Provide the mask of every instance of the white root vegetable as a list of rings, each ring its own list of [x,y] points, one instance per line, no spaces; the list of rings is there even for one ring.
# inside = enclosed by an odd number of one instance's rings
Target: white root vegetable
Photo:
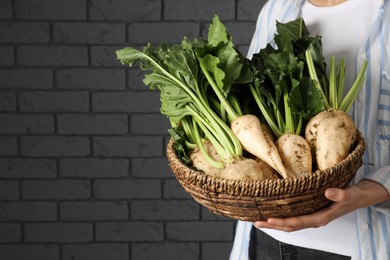
[[[278,150],[289,177],[299,177],[313,173],[312,172],[312,159],[311,150],[309,145],[307,141],[302,136],[294,134],[284,134],[278,138],[275,144]]]
[[[267,139],[268,138],[273,142],[275,142],[275,137],[271,129],[267,124],[263,123],[261,123],[261,127],[264,131],[264,134],[268,135]]]
[[[248,159],[244,158],[226,166],[224,170],[221,172],[220,177],[225,179],[232,180],[257,180],[274,179],[278,179],[278,174],[271,169],[268,165],[262,162],[258,162],[252,159]]]
[[[221,172],[222,172],[222,168],[218,168],[213,166],[208,163],[205,157],[199,149],[195,149],[189,154],[189,158],[190,158],[192,162],[192,166],[199,170],[203,171],[205,173],[215,177],[219,177]],[[210,156],[210,157],[216,161],[220,162],[222,161],[213,145],[209,142],[205,142],[204,145],[207,152]]]
[[[305,138],[309,145],[311,149],[313,159],[314,157],[315,159],[316,145],[317,138],[318,132],[318,127],[320,124],[321,120],[325,120],[324,119],[332,116],[332,114],[330,113],[322,113],[324,114],[319,113],[318,116],[314,116],[307,124],[305,130]]]
[[[356,140],[357,133],[357,129],[354,122],[349,114],[340,110],[330,110],[321,112],[311,119],[318,122],[314,124],[309,122],[305,131],[305,139],[311,138],[309,144],[315,146],[311,148],[315,150],[317,168],[321,170],[331,167],[338,163],[347,157]]]
[[[262,160],[277,171],[283,178],[287,178],[288,176],[277,149],[271,137],[262,129],[260,121],[256,116],[250,114],[238,117],[232,122],[231,127],[232,131],[235,133],[241,144],[244,149],[248,152],[254,155]]]
[[[331,57],[329,72],[329,84],[321,85],[318,79],[316,70],[313,59],[311,54],[311,50],[307,49],[305,55],[311,80],[315,82],[314,86],[322,93],[324,104],[327,110],[320,112],[311,119],[307,125],[305,131],[305,137],[315,154],[316,168],[323,170],[333,166],[337,164],[347,157],[356,140],[357,133],[357,129],[354,122],[347,112],[350,110],[365,80],[365,74],[368,63],[365,59],[362,64],[359,72],[348,92],[344,96],[344,82],[346,69],[344,59],[340,59],[339,68],[336,70],[335,61],[335,57]]]

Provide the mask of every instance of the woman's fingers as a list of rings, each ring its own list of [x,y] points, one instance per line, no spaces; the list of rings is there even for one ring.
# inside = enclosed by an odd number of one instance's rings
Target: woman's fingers
[[[301,216],[292,217],[286,218],[270,218],[266,221],[261,221],[255,222],[255,226],[259,228],[266,228],[275,229],[283,231],[290,232],[299,230],[307,228],[317,228],[326,225],[331,221],[354,210],[353,204],[354,198],[354,189],[344,189],[332,188],[325,191],[325,196],[333,202],[330,206],[323,209],[314,213]]]

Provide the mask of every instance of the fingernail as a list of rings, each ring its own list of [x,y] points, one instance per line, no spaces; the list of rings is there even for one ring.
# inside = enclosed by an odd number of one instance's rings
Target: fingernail
[[[258,221],[254,223],[254,226],[257,228],[262,228],[266,225],[264,225],[264,221]]]
[[[275,224],[276,223],[275,220],[270,218],[271,219],[269,219],[266,221],[270,224]]]
[[[336,191],[335,190],[330,188],[331,189],[327,189],[326,192],[326,196],[329,197],[334,197],[336,195]]]

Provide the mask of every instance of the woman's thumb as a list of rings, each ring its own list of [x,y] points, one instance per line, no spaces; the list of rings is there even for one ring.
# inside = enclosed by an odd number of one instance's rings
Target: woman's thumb
[[[341,189],[337,188],[329,188],[325,190],[325,197],[330,200],[335,202],[339,202],[344,201],[347,199],[347,194],[346,190]]]

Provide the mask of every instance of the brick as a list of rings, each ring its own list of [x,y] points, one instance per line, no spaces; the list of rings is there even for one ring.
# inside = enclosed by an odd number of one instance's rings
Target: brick
[[[168,135],[168,131],[171,127],[171,125],[167,116],[159,114],[148,114],[146,115],[136,114],[131,116],[130,127],[130,132],[136,134],[159,135]]]
[[[40,178],[55,178],[57,174],[56,164],[55,160],[47,159],[37,159],[17,158],[13,158],[5,159],[0,158],[0,178],[15,179]]]
[[[20,224],[6,223],[4,224],[0,224],[0,243],[14,243],[19,242],[21,241],[22,233],[21,225]],[[1,258],[1,254],[0,252],[0,256]],[[0,249],[1,251],[1,246]]]
[[[97,156],[114,157],[123,157],[127,158],[132,157],[147,157],[162,156],[162,141],[160,137],[139,136],[135,137],[99,137],[93,138],[93,154]]]
[[[93,111],[104,112],[117,112],[140,113],[155,113],[160,111],[160,95],[157,91],[153,92],[148,91],[146,92],[102,92],[92,93],[92,103]]]
[[[163,197],[166,199],[190,199],[192,198],[184,189],[179,182],[175,179],[171,180],[166,180],[164,181],[163,192]]]
[[[19,95],[20,111],[37,112],[85,112],[89,110],[89,96],[87,92],[73,91],[63,91],[59,92],[51,91],[33,91],[29,92],[23,92]]]
[[[173,259],[200,260],[199,249],[199,245],[196,243],[173,243],[168,242],[164,243],[140,243],[132,244],[131,253],[131,260],[143,260],[147,259],[150,260]]]
[[[0,134],[35,134],[54,133],[54,117],[51,115],[44,115],[22,114],[0,114]]]
[[[11,19],[13,15],[12,12],[12,4],[11,0],[2,0],[0,3],[0,18],[3,19]]]
[[[244,55],[247,55],[249,48],[249,43],[246,45],[241,45],[237,46],[237,50]]]
[[[94,182],[93,189],[94,197],[101,199],[144,199],[161,198],[161,188],[160,181],[156,180],[142,180],[122,179],[117,180],[95,180]]]
[[[167,201],[159,200],[143,200],[141,201],[133,201],[131,204],[131,218],[135,220],[195,220],[199,219],[199,207],[196,203],[191,200],[171,200]]]
[[[126,30],[125,25],[120,23],[94,23],[90,22],[86,23],[71,23],[53,23],[53,41],[58,43],[87,44],[107,44],[124,43]]]
[[[22,182],[21,188],[22,192],[22,199],[37,200],[41,199],[48,200],[64,200],[83,199],[87,199],[91,197],[91,186],[89,180],[27,180]]]
[[[144,242],[156,242],[164,240],[164,230],[163,223],[153,222],[136,222],[102,222],[96,224],[96,241],[103,241]]]
[[[117,60],[116,51],[123,48],[123,46],[92,46],[90,55],[91,59],[91,64],[92,66],[103,67],[123,67],[123,65]]]
[[[59,0],[16,0],[14,6],[15,4],[15,14],[16,18],[20,19],[35,20],[81,20],[86,19],[86,1],[72,0],[63,1]]]
[[[230,34],[233,38],[235,45],[241,45],[245,44],[249,45],[252,39],[254,31],[255,31],[255,23],[251,22],[241,22],[239,23],[227,23],[226,25],[228,29]]]
[[[44,245],[37,245],[21,244],[16,245],[0,245],[0,259],[9,260],[20,260],[33,259],[31,258],[42,260],[59,260],[60,258],[59,250],[57,245],[48,244]]]
[[[48,23],[40,22],[21,22],[7,21],[5,22],[0,22],[0,31],[2,32],[0,35],[0,43],[21,43],[25,44],[30,43],[46,43],[50,41],[50,27]]]
[[[93,228],[92,223],[34,223],[30,224],[25,224],[25,242],[42,243],[76,243],[91,242],[93,239]]]
[[[202,255],[201,259],[204,260],[227,259],[229,259],[231,250],[232,250],[233,243],[207,243],[207,242],[201,244],[201,255]]]
[[[110,90],[120,90],[126,88],[125,83],[125,72],[121,69],[64,69],[56,71],[56,87],[63,89],[73,89]]]
[[[124,134],[128,132],[128,121],[126,115],[110,115],[76,114],[66,114],[62,115],[58,115],[57,121],[58,129],[58,133],[63,134],[84,134],[103,135]]]
[[[17,61],[20,65],[29,66],[49,66],[53,67],[58,66],[88,66],[88,51],[87,47],[83,46],[74,46],[52,45],[36,45],[32,46],[21,46],[17,47],[16,51],[16,55]]]
[[[167,20],[192,20],[211,21],[214,15],[218,15],[221,20],[230,20],[235,18],[235,0],[212,0],[214,1],[204,0],[193,1],[189,0],[164,0],[164,18]]]
[[[17,155],[18,151],[17,137],[4,137],[0,136],[0,156],[13,156]],[[2,176],[1,172],[0,175],[1,176]],[[0,164],[1,165],[1,161]],[[1,166],[0,167],[1,169]]]
[[[4,180],[0,181],[0,200],[15,200],[19,199],[19,186],[17,181],[13,181]],[[0,233],[1,235],[1,231]]]
[[[53,136],[48,136],[36,137],[33,136],[29,137],[21,137],[21,155],[36,157],[40,156],[53,157],[81,156],[86,156],[90,154],[90,145],[88,137],[75,137]]]
[[[255,21],[257,20],[260,11],[264,5],[267,1],[268,0],[238,0],[237,5],[237,14],[238,20]]]
[[[175,22],[177,23],[169,22],[146,22],[144,23],[131,23],[128,27],[128,42],[135,44],[145,44],[149,42],[156,44],[158,44],[162,42],[167,43],[176,43],[181,42],[184,36],[190,39],[200,36],[200,29],[198,23],[188,22]]]
[[[52,202],[0,202],[0,221],[14,222],[21,221],[53,221],[57,219],[57,207],[56,203]]]
[[[60,160],[59,172],[61,177],[84,178],[108,178],[123,177],[128,175],[129,167],[129,160],[125,159],[116,159],[94,158],[87,158],[83,159],[64,159]]]
[[[61,202],[60,207],[60,219],[68,221],[95,221],[124,220],[128,219],[128,210],[127,203],[123,201],[116,201],[112,202],[106,201],[74,201],[70,202]]]
[[[0,111],[4,112],[5,111],[15,111],[16,109],[17,101],[16,103],[16,98],[14,93],[4,92],[6,91],[0,91]]]
[[[212,241],[232,241],[233,237],[233,223],[217,222],[204,222],[170,222],[166,223],[166,231],[167,239],[172,239],[178,241],[197,241],[201,242]]]
[[[10,66],[14,65],[14,50],[12,46],[0,46],[0,66]],[[1,6],[0,7],[0,8],[1,9]],[[0,16],[1,18],[1,14]]]
[[[10,69],[0,69],[0,82],[2,88],[9,88],[13,90],[16,89],[48,89],[53,88],[53,74],[51,69],[19,69],[14,68]]]
[[[111,20],[142,21],[161,20],[161,2],[157,0],[132,1],[120,0],[116,0],[115,2],[108,0],[92,0],[91,2],[89,11],[91,20]]]
[[[87,259],[96,260],[129,260],[129,248],[127,244],[100,243],[95,243],[91,244],[69,245],[62,245],[62,260],[89,260]]]
[[[131,160],[131,172],[133,176],[143,178],[173,178],[174,176],[169,167],[167,159],[165,157],[163,158],[135,158]]]
[[[127,69],[128,73],[128,79],[129,77],[128,83],[128,87],[129,89],[140,90],[146,90],[150,88],[143,83],[144,75],[148,73],[149,72],[142,71],[142,70],[135,67],[136,68],[133,68]]]

